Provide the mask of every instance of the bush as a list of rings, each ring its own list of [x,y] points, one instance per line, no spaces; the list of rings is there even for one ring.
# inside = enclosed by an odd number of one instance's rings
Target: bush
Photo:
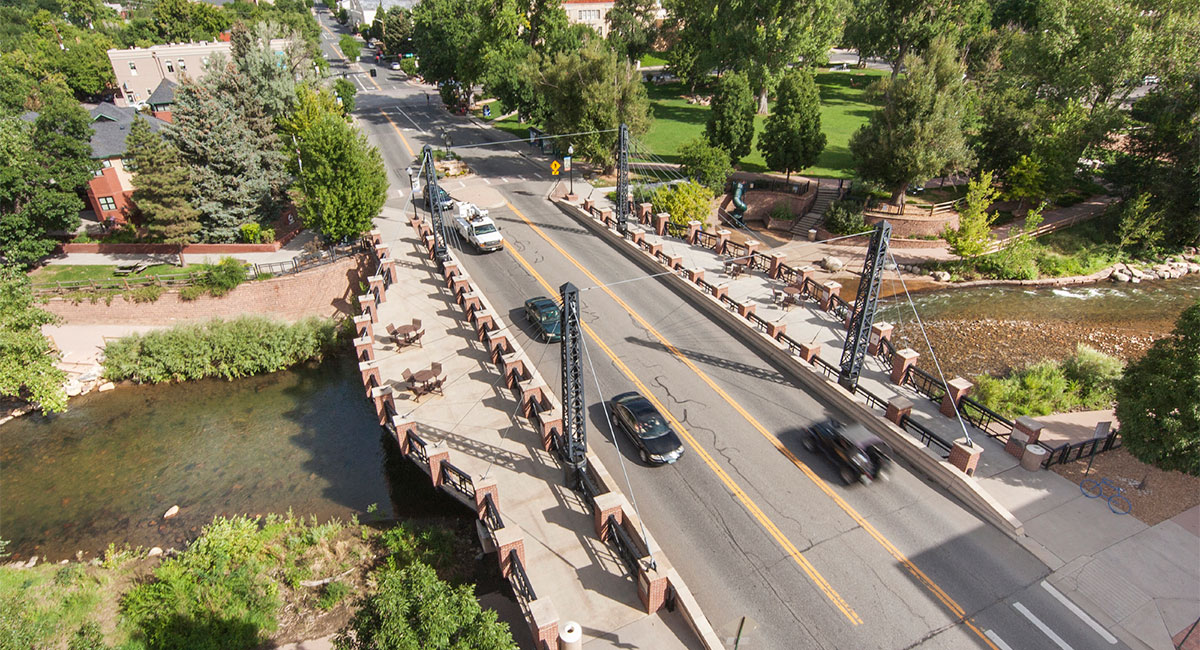
[[[794,219],[796,215],[791,212],[789,201],[785,200],[775,203],[770,213],[770,218],[774,220],[790,220]]]
[[[1027,415],[1038,416],[1069,410],[1078,403],[1077,386],[1067,378],[1060,365],[1053,361],[1044,361],[1018,370],[1003,378],[981,375],[976,377],[976,399],[990,408],[1008,417]]]
[[[247,272],[245,264],[239,260],[225,256],[215,265],[205,264],[199,284],[204,287],[215,297],[223,296],[247,279]]]
[[[206,294],[209,291],[204,286],[198,285],[189,285],[180,290],[179,294],[181,299],[185,301],[193,301]]]
[[[402,72],[409,76],[416,76],[418,72],[418,66],[416,60],[412,58],[403,58],[399,60]]]
[[[654,212],[665,212],[669,214],[671,223],[678,227],[686,227],[689,221],[695,220],[705,224],[712,210],[711,205],[714,195],[711,189],[693,181],[686,181],[675,185],[658,187],[651,196]]]
[[[135,303],[151,303],[157,301],[161,296],[164,291],[163,287],[155,284],[151,284],[129,291],[126,295],[128,299]]]
[[[334,321],[312,318],[289,325],[261,317],[243,317],[231,321],[215,320],[202,324],[190,324],[122,338],[109,343],[105,349],[104,376],[111,381],[131,380],[140,383],[158,383],[216,377],[231,379],[278,371],[309,360],[320,360],[333,349],[339,339],[337,325]]]
[[[1115,386],[1123,375],[1124,363],[1120,359],[1104,353],[1080,342],[1076,348],[1075,354],[1065,360],[1062,365],[1063,372],[1068,379],[1077,384],[1081,404],[1088,408],[1107,408],[1113,402]]]
[[[243,243],[257,243],[260,241],[262,228],[258,223],[245,223],[240,228],[240,232]]]
[[[321,593],[317,600],[317,607],[322,610],[329,611],[334,607],[350,593],[350,587],[344,583],[336,581],[325,584]]]
[[[842,235],[849,235],[864,232],[870,230],[863,216],[863,204],[853,201],[841,200],[832,202],[825,215],[824,228],[833,234]]]

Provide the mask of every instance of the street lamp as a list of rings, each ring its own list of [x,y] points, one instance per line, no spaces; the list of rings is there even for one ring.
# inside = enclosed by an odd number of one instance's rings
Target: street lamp
[[[414,179],[414,172],[411,165],[405,169],[409,180],[410,190],[410,201],[414,208],[414,217],[417,216],[415,199],[415,195],[417,184]]]
[[[568,145],[568,159],[567,163],[569,175],[570,183],[570,194],[574,196],[573,183],[573,166],[571,165],[572,161],[571,158],[573,157],[574,149],[573,145]]]

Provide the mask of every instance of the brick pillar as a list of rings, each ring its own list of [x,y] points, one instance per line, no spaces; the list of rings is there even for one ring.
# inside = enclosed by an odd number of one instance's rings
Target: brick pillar
[[[460,292],[464,292],[470,290],[470,278],[467,274],[459,272],[459,274],[452,277],[449,285],[453,294],[457,297]]]
[[[661,252],[662,248],[662,243],[654,243],[649,245],[647,252],[650,256],[656,259]]]
[[[813,277],[817,269],[812,266],[807,265],[798,269],[796,281],[797,286],[802,286]]]
[[[786,256],[780,253],[771,253],[767,255],[771,259],[768,275],[771,279],[778,279],[781,271],[781,267],[785,264]]]
[[[482,303],[479,296],[475,291],[462,293],[460,297],[461,306],[463,310],[464,316],[469,318],[473,313],[482,308]]]
[[[372,385],[371,380],[373,377],[375,386],[382,386],[382,381],[380,372],[376,362],[372,361],[363,361],[358,364],[366,395],[368,398],[372,397]]]
[[[545,391],[547,387],[544,380],[535,377],[518,383],[522,411],[528,417],[540,410]]]
[[[473,478],[472,482],[474,487],[477,518],[482,519],[485,512],[485,497],[490,494],[498,512],[500,508],[500,504],[498,492],[498,485],[495,478]]]
[[[743,317],[748,319],[750,315],[755,314],[756,305],[752,303],[746,303],[744,304],[738,303],[738,311],[739,315]]]
[[[551,602],[545,598],[540,598],[529,603],[530,617],[530,626],[535,642],[535,647],[541,650],[559,650],[559,639],[558,616]]]
[[[696,269],[690,269],[687,271],[690,281],[697,284],[704,279],[704,270],[699,268]]]
[[[539,418],[541,429],[542,446],[545,451],[551,451],[553,443],[553,431],[557,430],[562,432],[562,412],[560,408],[553,408],[539,414]]]
[[[394,405],[393,390],[390,385],[382,385],[371,390],[371,396],[374,403],[378,418],[381,425],[386,423],[391,416],[388,407],[391,407],[391,412],[395,411]]]
[[[375,356],[373,342],[373,338],[364,336],[353,340],[356,358],[360,361],[375,361]]]
[[[640,246],[644,236],[642,231],[634,228],[630,228],[629,231],[631,241],[636,245]]]
[[[966,438],[961,438],[956,440],[950,451],[949,462],[955,467],[969,476],[973,476],[977,466],[982,450],[981,445],[968,446]]]
[[[670,219],[670,215],[667,213],[657,213],[654,217],[654,225],[655,233],[660,236],[665,236],[667,232],[667,225]]]
[[[717,285],[714,289],[714,297],[719,301],[728,294],[728,284]]]
[[[515,388],[517,383],[525,380],[525,367],[524,356],[519,353],[505,354],[501,358],[501,364],[506,386],[511,389]]]
[[[377,274],[367,277],[369,286],[373,295],[377,295],[380,303],[386,302],[386,291],[384,285],[384,280],[382,275]]]
[[[600,210],[600,219],[606,227],[612,227],[613,219],[613,213],[612,209],[605,208]]]
[[[821,299],[821,309],[828,312],[832,307],[834,297],[840,297],[841,284],[834,281],[829,281],[822,285],[823,289]]]
[[[491,311],[485,308],[481,308],[471,312],[471,318],[479,341],[484,341],[488,332],[496,328],[493,315]]]
[[[376,311],[376,305],[374,296],[370,294],[358,296],[358,301],[361,313],[361,314],[369,317],[372,323],[378,322],[378,317]]]
[[[648,613],[652,614],[658,611],[664,603],[668,585],[667,574],[667,562],[665,557],[654,557],[655,563],[655,568],[647,567],[645,562],[639,562],[638,589],[639,596]]]
[[[360,315],[352,318],[352,319],[357,337],[362,337],[373,338],[373,328],[370,316],[366,315]]]
[[[771,339],[776,339],[785,334],[786,328],[786,324],[782,323],[778,323],[770,322],[767,327],[767,334]]]
[[[1027,416],[1020,416],[1015,420],[1005,448],[1006,452],[1020,459],[1024,454],[1025,448],[1038,442],[1044,425]]]
[[[695,244],[698,239],[698,234],[701,229],[701,222],[694,220],[690,220],[687,225],[687,232],[685,241],[690,244]]]
[[[390,257],[389,257],[381,261],[380,274],[385,276],[389,284],[398,282],[398,276],[395,269],[395,259]]]
[[[822,346],[822,344],[818,342],[813,342],[811,343],[800,343],[800,357],[806,362],[810,363],[815,363],[814,359],[819,356]]]
[[[668,255],[668,267],[673,270],[676,270],[682,267],[682,257],[677,255]]]
[[[428,460],[428,469],[431,477],[432,485],[436,488],[441,486],[442,466],[442,462],[448,462],[449,458],[449,448],[443,443],[428,445],[426,449]]]
[[[368,234],[373,245],[377,245],[382,243],[382,236],[381,232],[377,229],[372,229]]]
[[[730,238],[730,231],[724,229],[716,230],[717,240],[713,251],[722,256],[726,251],[726,245]]]
[[[458,274],[460,271],[459,264],[456,260],[451,260],[446,262],[443,268],[443,277],[446,282],[449,283],[451,278]]]
[[[903,418],[910,415],[913,407],[912,401],[907,398],[901,396],[897,396],[890,399],[887,404],[885,418],[900,427]]]
[[[894,327],[890,324],[885,322],[879,322],[872,325],[867,352],[873,356],[877,354],[882,340],[886,340],[890,341]]]
[[[606,492],[595,497],[594,525],[597,536],[601,541],[607,541],[608,535],[606,523],[609,516],[615,516],[617,524],[621,524],[623,520],[623,507],[624,499],[619,492]]]
[[[504,354],[508,353],[509,348],[507,338],[505,331],[497,328],[490,330],[484,334],[488,346],[489,356],[493,361],[497,361]]]
[[[436,239],[432,234],[427,234],[424,238],[424,243],[427,250],[427,255],[430,260],[435,259]]]
[[[407,456],[410,450],[408,435],[417,433],[416,423],[401,415],[397,415],[392,418],[393,425],[396,430],[397,442],[402,455]]]
[[[921,354],[909,348],[905,349],[896,351],[893,356],[892,365],[891,382],[901,386],[910,366],[915,365]]]
[[[974,385],[970,381],[960,377],[957,377],[947,382],[948,392],[944,396],[941,405],[940,410],[942,414],[948,417],[956,417],[957,411],[957,407],[962,397],[966,396]]]
[[[590,215],[592,210],[595,205],[595,201],[590,199],[585,199],[582,204],[582,209]]]
[[[762,243],[757,240],[751,239],[745,242],[747,249],[746,255],[747,259],[752,259],[754,253],[757,252]]]
[[[389,245],[380,243],[374,246],[374,249],[377,260],[381,260],[386,259],[390,257],[390,249]]]
[[[650,224],[652,216],[652,203],[644,202],[637,205],[637,216],[639,223],[646,224]]]

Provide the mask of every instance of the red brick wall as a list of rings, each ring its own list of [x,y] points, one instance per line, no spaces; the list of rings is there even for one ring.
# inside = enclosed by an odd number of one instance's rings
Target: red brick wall
[[[129,196],[133,193],[130,189],[122,187],[116,169],[110,167],[101,169],[102,174],[91,179],[88,184],[87,194],[89,204],[101,223],[110,218],[117,223],[125,223],[127,219]],[[112,197],[115,204],[115,209],[106,211],[101,209],[99,202],[100,197]]]
[[[177,323],[205,321],[215,317],[230,318],[248,314],[263,315],[291,322],[310,316],[328,317],[340,313],[350,315],[352,299],[358,292],[359,284],[368,274],[373,263],[367,255],[349,258],[298,274],[243,284],[219,299],[207,296],[191,301],[183,301],[175,291],[165,293],[154,303],[135,303],[116,296],[108,306],[102,301],[93,304],[85,300],[77,305],[56,297],[45,305],[46,309],[62,317],[68,325],[109,324],[146,325],[169,325]]]

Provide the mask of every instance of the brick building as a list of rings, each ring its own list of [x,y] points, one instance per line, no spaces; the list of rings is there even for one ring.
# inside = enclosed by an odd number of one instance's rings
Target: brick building
[[[90,110],[94,133],[90,141],[93,159],[98,160],[102,166],[88,185],[87,194],[88,203],[101,223],[112,224],[127,224],[130,210],[129,200],[134,188],[131,181],[132,177],[125,164],[126,138],[137,114],[137,109],[130,107],[121,107],[105,103]],[[152,116],[142,115],[154,132],[166,125],[165,121]]]

